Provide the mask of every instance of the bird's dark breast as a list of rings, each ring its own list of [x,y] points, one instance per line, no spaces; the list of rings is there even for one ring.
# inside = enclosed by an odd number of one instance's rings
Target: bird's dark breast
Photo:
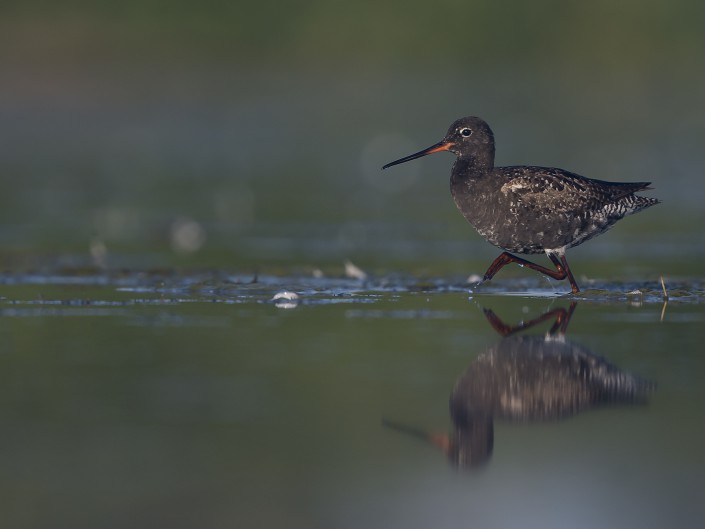
[[[582,182],[566,181],[557,170],[531,167],[510,167],[496,168],[484,174],[474,175],[455,166],[451,180],[451,192],[459,210],[481,235],[491,243],[509,252],[529,254],[561,249],[576,245],[606,230],[616,221],[604,213],[601,204],[591,204],[579,188]]]

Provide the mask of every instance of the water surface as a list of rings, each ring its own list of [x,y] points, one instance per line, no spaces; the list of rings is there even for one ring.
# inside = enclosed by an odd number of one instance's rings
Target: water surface
[[[154,272],[69,274],[65,270],[47,275],[2,275],[0,416],[3,422],[0,483],[5,492],[2,518],[7,526],[52,527],[151,525],[157,527],[429,527],[485,526],[490,527],[697,527],[705,512],[699,497],[705,488],[703,358],[705,312],[703,283],[687,280],[671,285],[666,306],[658,282],[598,284],[577,296],[566,295],[560,283],[549,285],[537,278],[495,280],[479,287],[443,277],[386,276],[359,280],[342,277],[270,276],[208,272],[189,274]],[[454,432],[448,400],[455,385],[477,358],[519,336],[542,343],[551,335],[555,314],[571,309],[575,310],[558,339],[653,385],[640,402],[593,406],[559,419],[495,417],[493,450],[484,465],[462,469],[433,444],[384,425],[386,419],[440,437]],[[503,338],[487,317],[488,309],[510,329],[550,313],[543,321]],[[298,300],[270,301],[280,291],[296,292]]]

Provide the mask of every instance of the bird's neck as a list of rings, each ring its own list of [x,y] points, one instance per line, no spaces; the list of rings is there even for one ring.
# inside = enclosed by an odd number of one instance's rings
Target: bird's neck
[[[454,178],[462,180],[477,178],[481,178],[490,172],[494,167],[494,150],[489,150],[483,153],[464,156],[459,156],[454,164],[453,173]]]

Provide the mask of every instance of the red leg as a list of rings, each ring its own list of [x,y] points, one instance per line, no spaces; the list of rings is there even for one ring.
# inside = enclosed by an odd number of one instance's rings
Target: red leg
[[[571,285],[572,292],[575,293],[581,292],[570,269],[567,262],[565,255],[560,256],[560,260],[566,273],[567,273],[568,279]]]
[[[559,335],[566,335],[568,325],[577,306],[577,302],[573,301],[570,305],[567,311],[564,311],[557,316],[555,321],[549,332],[550,335],[558,334]]]
[[[548,254],[548,256],[556,267],[556,270],[549,269],[513,255],[507,252],[503,252],[499,257],[495,259],[485,273],[483,280],[491,280],[498,271],[507,264],[516,263],[520,265],[542,273],[556,280],[562,280],[568,278],[571,285],[572,292],[575,293],[579,292],[579,288],[569,268],[565,256],[562,254],[560,258],[554,254]]]
[[[505,323],[490,309],[483,309],[485,316],[493,328],[501,335],[506,337],[534,326],[548,320],[553,320],[554,322],[548,333],[551,335],[562,335],[566,334],[568,325],[578,302],[572,302],[567,310],[563,308],[554,309],[543,314],[542,315],[527,322],[522,322],[518,325],[512,326]]]
[[[554,264],[558,270],[562,270],[564,273],[564,278],[567,276],[571,286],[572,292],[577,294],[580,290],[569,267],[564,253],[560,258],[554,254],[548,254],[549,257]]]

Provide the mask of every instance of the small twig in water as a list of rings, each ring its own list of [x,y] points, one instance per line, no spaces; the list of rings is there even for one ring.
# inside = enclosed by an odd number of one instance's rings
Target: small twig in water
[[[660,278],[661,284],[663,291],[663,304],[660,319],[661,323],[662,322],[664,321],[665,313],[668,302],[669,297],[668,294],[663,277],[661,274]]]
[[[660,276],[661,285],[663,290],[663,294],[664,300],[668,300],[669,298],[667,290],[665,286],[663,275]]]

